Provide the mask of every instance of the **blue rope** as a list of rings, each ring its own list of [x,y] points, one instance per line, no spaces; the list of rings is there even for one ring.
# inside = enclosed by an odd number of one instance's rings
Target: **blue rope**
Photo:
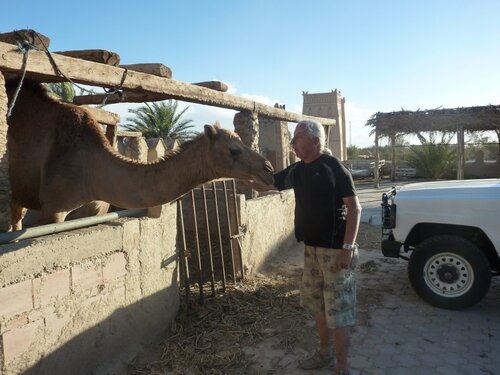
[[[7,112],[7,118],[10,117],[14,106],[23,83],[26,74],[29,51],[32,50],[38,49],[32,44],[26,41],[21,42],[16,42],[19,50],[23,53],[22,74],[19,82],[17,86]]]

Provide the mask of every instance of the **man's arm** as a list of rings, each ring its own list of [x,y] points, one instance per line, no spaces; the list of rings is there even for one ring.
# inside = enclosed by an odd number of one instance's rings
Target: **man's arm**
[[[264,185],[256,182],[254,181],[244,180],[240,180],[246,185],[259,192],[262,192],[272,190],[277,190],[275,186],[272,184],[268,185]]]
[[[359,227],[361,214],[362,209],[357,196],[352,196],[343,198],[343,201],[346,206],[347,210],[346,228],[344,238],[344,244],[352,245],[355,243]],[[353,250],[344,250],[339,252],[336,258],[336,265],[338,269],[347,269],[350,265],[353,254]]]
[[[359,228],[362,208],[359,201],[358,196],[344,197],[343,201],[346,206],[347,210],[347,214],[346,227],[344,238],[344,243],[349,244],[354,244],[356,240]]]

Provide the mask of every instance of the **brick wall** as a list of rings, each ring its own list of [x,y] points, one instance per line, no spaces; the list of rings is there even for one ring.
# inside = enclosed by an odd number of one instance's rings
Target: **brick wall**
[[[175,204],[162,207],[163,212],[159,219],[126,219],[104,225],[2,246],[2,250],[8,252],[0,256],[0,369],[2,374],[17,374],[22,372],[40,374],[66,373],[70,368],[72,374],[107,373],[107,368],[121,361],[125,362],[144,345],[151,343],[168,328],[178,309],[179,301],[177,286],[177,262],[175,254],[176,224]]]
[[[0,232],[8,229],[10,222],[9,218],[10,216],[10,198],[11,194],[9,177],[8,172],[8,159],[6,150],[7,126],[7,111],[8,107],[7,102],[7,95],[5,89],[4,82],[5,82],[3,74],[0,71]]]
[[[97,226],[1,246],[0,265],[0,374],[108,374],[130,361],[137,352],[164,335],[178,311],[179,303],[176,245],[176,205],[164,205],[159,219],[123,219]],[[242,242],[245,273],[258,270],[274,252],[296,245],[293,235],[293,191],[286,191],[247,201],[242,198],[240,217],[244,235]]]

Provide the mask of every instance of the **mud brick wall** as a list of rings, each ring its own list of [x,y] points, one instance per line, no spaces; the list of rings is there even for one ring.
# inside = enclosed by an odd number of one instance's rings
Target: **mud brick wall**
[[[72,374],[103,374],[116,373],[140,351],[163,336],[176,315],[179,305],[177,239],[177,210],[175,204],[162,206],[160,218],[122,219],[107,224],[0,246],[0,374],[66,374],[69,368]],[[293,235],[293,219],[294,199],[292,190],[249,200],[239,199],[244,269],[246,274],[257,271],[279,250],[289,248],[297,244]]]
[[[269,258],[281,251],[285,251],[291,248],[297,244],[294,234],[294,212],[295,202],[293,190],[278,192],[274,192],[262,197],[257,198],[244,201],[241,204],[241,220],[244,236],[242,240],[242,244],[243,252],[242,256],[245,273],[251,273],[257,271],[266,264]]]
[[[176,228],[176,204],[163,206],[160,218],[124,219],[93,227],[0,246],[0,291],[0,373],[7,375],[20,373],[35,374],[90,374],[109,373],[109,368],[116,368],[130,360],[143,346],[155,341],[168,329],[178,310],[179,300],[177,281]]]
[[[7,95],[5,89],[5,80],[3,75],[0,71],[0,232],[4,232],[8,229],[10,222],[10,201],[11,195],[8,171],[7,142],[7,110],[8,112]]]

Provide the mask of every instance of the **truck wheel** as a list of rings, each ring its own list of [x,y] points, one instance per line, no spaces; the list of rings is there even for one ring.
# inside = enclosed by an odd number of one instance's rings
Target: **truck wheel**
[[[464,309],[478,303],[488,291],[491,281],[491,270],[487,259],[480,249],[471,242],[460,237],[449,235],[441,235],[426,239],[415,248],[410,258],[408,266],[408,272],[410,283],[418,295],[431,305],[442,308],[454,310]]]

